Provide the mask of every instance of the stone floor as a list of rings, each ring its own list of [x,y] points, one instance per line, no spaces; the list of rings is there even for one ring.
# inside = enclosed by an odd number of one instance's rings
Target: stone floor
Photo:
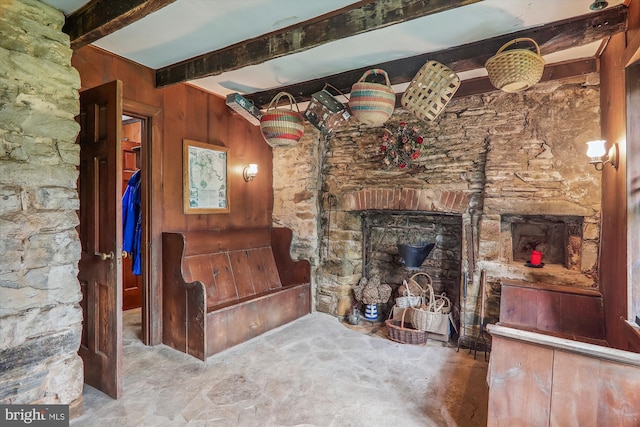
[[[203,426],[334,426],[338,427],[361,426],[373,427],[452,426],[473,427],[486,425],[488,390],[486,384],[487,363],[479,353],[476,360],[467,350],[456,351],[455,346],[431,341],[425,346],[398,344],[384,337],[384,324],[361,323],[361,327],[349,327],[334,317],[320,313],[314,313],[238,346],[213,356],[203,362],[163,345],[147,347],[139,339],[141,325],[139,309],[124,313],[124,396],[116,401],[86,385],[84,391],[84,415],[72,421],[70,426]]]

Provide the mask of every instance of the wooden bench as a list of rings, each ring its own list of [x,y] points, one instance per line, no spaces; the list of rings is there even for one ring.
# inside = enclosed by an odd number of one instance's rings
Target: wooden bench
[[[310,283],[310,265],[308,261],[293,261],[290,256],[291,230],[283,228],[261,228],[257,229],[168,232],[163,233],[163,343],[203,360],[209,356],[294,320],[311,312]]]

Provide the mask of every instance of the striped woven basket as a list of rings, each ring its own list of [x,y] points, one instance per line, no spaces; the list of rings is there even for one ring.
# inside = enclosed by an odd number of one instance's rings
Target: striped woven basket
[[[370,125],[381,125],[385,123],[393,113],[395,104],[395,93],[391,87],[388,75],[384,70],[378,69],[371,69],[364,73],[360,80],[352,85],[352,89],[350,95],[349,106],[354,117],[362,123]],[[378,74],[385,76],[386,84],[366,82],[367,76]]]
[[[304,133],[304,125],[303,118],[292,95],[286,92],[280,92],[271,101],[266,111],[262,116],[260,120],[260,127],[265,141],[272,147],[285,146],[289,146],[299,141]],[[288,97],[290,104],[288,109],[277,108],[278,103],[282,97]],[[295,105],[298,112],[294,111],[293,106]]]

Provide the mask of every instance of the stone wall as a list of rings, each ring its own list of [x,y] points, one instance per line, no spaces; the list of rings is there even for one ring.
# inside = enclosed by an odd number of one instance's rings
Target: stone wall
[[[291,254],[294,259],[305,259],[311,261],[312,275],[314,277],[319,261],[319,224],[317,220],[320,209],[319,195],[320,169],[320,164],[323,142],[319,132],[307,122],[305,122],[305,133],[299,142],[293,146],[273,147],[273,188],[274,194],[273,225],[277,227],[285,227],[293,229],[293,239],[291,247]],[[316,300],[312,292],[312,301]]]
[[[599,239],[600,175],[588,162],[585,153],[585,141],[600,136],[598,74],[540,84],[522,93],[508,94],[499,91],[452,100],[443,114],[435,122],[422,122],[406,111],[398,108],[385,126],[396,126],[402,121],[417,126],[425,142],[415,166],[403,170],[383,166],[379,149],[383,129],[361,125],[354,118],[326,141],[312,140],[322,157],[321,176],[316,178],[317,160],[310,156],[309,141],[287,149],[286,168],[290,182],[305,182],[305,190],[320,189],[319,196],[309,195],[309,202],[320,207],[317,227],[320,245],[314,255],[318,267],[315,282],[318,309],[342,317],[353,303],[351,288],[359,280],[362,270],[362,234],[361,211],[373,205],[387,209],[402,209],[460,213],[463,222],[462,279],[467,274],[469,279],[466,324],[477,324],[480,301],[480,277],[485,277],[488,318],[497,319],[500,277],[534,280],[541,275],[508,261],[501,246],[501,214],[573,215],[584,217],[581,270],[567,275],[565,269],[551,270],[543,280],[569,282],[582,286],[596,286],[597,244]],[[305,202],[293,196],[293,189],[282,190],[274,187],[276,207],[283,203],[291,208],[287,215],[293,223],[302,222],[295,216],[305,213]],[[282,166],[274,149],[274,170],[278,171]],[[399,202],[397,197],[414,192]],[[305,219],[305,226],[313,230],[311,223]],[[463,200],[464,211],[456,211]],[[314,173],[302,173],[311,167]]]
[[[0,302],[0,328],[2,335],[0,342],[0,403],[69,403],[81,401],[83,378],[83,363],[77,354],[80,340],[82,315],[79,303],[81,294],[77,276],[77,267],[80,254],[80,242],[76,231],[79,202],[76,186],[79,149],[75,142],[79,127],[74,118],[79,110],[78,92],[80,81],[78,73],[70,64],[71,54],[68,36],[60,31],[65,19],[61,13],[35,0],[5,0],[0,3],[0,156]]]

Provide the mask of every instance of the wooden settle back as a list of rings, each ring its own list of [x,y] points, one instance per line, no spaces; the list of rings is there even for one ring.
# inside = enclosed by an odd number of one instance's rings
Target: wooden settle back
[[[206,291],[207,307],[226,305],[269,292],[282,286],[270,244],[271,238],[271,228],[256,229],[201,231],[183,232],[185,246],[182,267],[183,276],[186,282],[200,281],[204,284]]]

